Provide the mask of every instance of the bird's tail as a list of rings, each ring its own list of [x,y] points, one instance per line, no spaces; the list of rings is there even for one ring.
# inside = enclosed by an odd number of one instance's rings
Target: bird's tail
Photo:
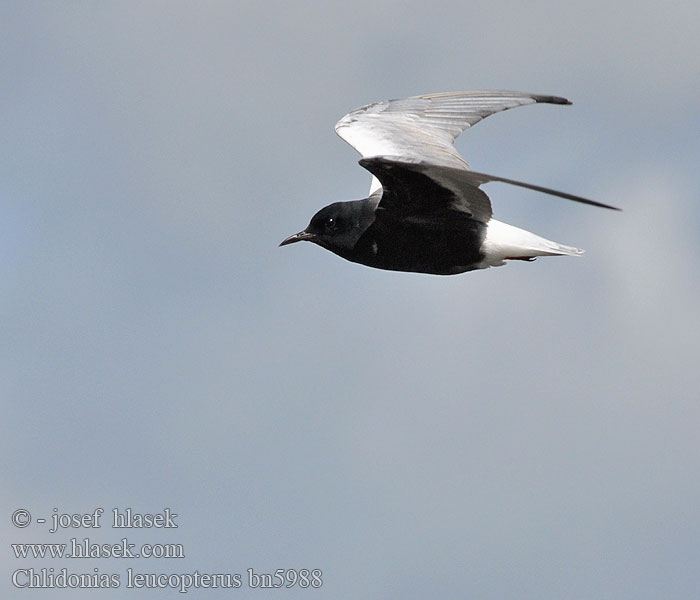
[[[544,238],[525,230],[491,219],[487,226],[487,231],[482,247],[485,256],[483,267],[503,265],[505,260],[514,259],[525,260],[541,256],[553,256],[562,255],[577,256],[583,254],[584,250],[574,247],[561,244]]]

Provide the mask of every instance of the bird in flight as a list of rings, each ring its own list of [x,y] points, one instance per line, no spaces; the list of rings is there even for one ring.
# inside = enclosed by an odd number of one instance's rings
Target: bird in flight
[[[586,204],[617,210],[611,206],[556,190],[471,170],[453,144],[460,133],[493,113],[532,103],[572,104],[562,97],[503,91],[464,91],[430,94],[374,103],[348,113],[335,126],[336,133],[362,154],[359,163],[373,175],[368,198],[359,200],[333,203],[317,212],[304,230],[285,239],[280,246],[300,241],[312,242],[350,261],[381,269],[447,275],[503,265],[506,260],[532,260],[539,256],[580,255],[584,250],[551,241],[527,231],[493,219],[491,202],[480,186],[490,182],[503,182]]]

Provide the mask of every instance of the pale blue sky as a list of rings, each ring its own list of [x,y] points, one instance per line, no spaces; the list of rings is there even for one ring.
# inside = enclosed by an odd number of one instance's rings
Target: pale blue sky
[[[700,210],[697,197],[700,150],[698,2],[543,2],[532,4],[499,2],[345,2],[304,9],[287,2],[0,3],[0,298],[3,479],[0,530],[5,550],[15,542],[65,542],[72,535],[116,543],[123,535],[108,528],[51,535],[34,524],[24,531],[12,528],[8,515],[22,506],[36,515],[129,506],[146,513],[170,507],[180,515],[178,531],[129,535],[130,542],[182,542],[188,557],[180,560],[6,561],[3,586],[16,568],[67,567],[70,572],[157,572],[172,573],[321,568],[323,588],[257,593],[288,598],[687,599],[700,590],[700,375]],[[458,89],[509,89],[566,96],[574,106],[529,106],[491,117],[464,135],[458,145],[474,169],[548,186],[620,206],[624,213],[602,211],[498,184],[486,186],[497,218],[587,250],[583,258],[546,259],[447,278],[377,271],[346,262],[309,244],[277,249],[280,240],[303,227],[314,212],[331,201],[364,197],[370,182],[354,151],[332,132],[335,121],[350,109],[384,98]],[[75,591],[12,591],[13,596],[74,598]],[[212,598],[251,595],[243,590],[189,592]],[[92,599],[145,593],[124,589],[89,593]],[[166,589],[148,597],[174,597]]]

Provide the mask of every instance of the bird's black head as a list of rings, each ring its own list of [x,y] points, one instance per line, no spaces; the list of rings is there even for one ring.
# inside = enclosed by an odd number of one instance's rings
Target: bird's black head
[[[280,245],[281,246],[300,241],[310,241],[344,257],[352,251],[358,239],[374,220],[374,203],[365,200],[346,202],[337,202],[323,208],[314,215],[306,229],[283,240]]]

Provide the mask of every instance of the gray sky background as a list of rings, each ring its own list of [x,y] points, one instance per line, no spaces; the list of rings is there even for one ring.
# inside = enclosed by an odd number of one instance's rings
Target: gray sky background
[[[160,573],[273,571],[280,568],[322,568],[322,589],[257,592],[262,596],[291,598],[686,599],[700,590],[700,276],[698,173],[700,154],[700,5],[692,2],[327,2],[322,7],[285,2],[0,3],[0,267],[2,508],[3,586],[11,591],[10,573],[26,566],[125,574],[126,569]],[[582,259],[546,259],[447,278],[377,271],[346,262],[309,244],[277,249],[280,240],[305,226],[313,212],[331,201],[364,197],[370,182],[354,151],[332,132],[335,121],[349,110],[379,99],[457,89],[509,89],[567,96],[575,105],[524,107],[491,117],[460,138],[459,147],[475,169],[581,194],[625,209],[616,214],[497,184],[486,186],[499,219],[588,250]],[[128,533],[129,542],[183,543],[187,558],[176,560],[21,561],[11,557],[10,542],[66,542],[71,536],[115,543],[125,534],[110,528],[50,533],[39,525],[15,530],[8,516],[22,506],[37,516],[94,511],[97,506],[156,513],[167,506],[179,515],[179,530]],[[141,592],[122,588],[85,597],[175,597],[173,590]],[[14,590],[12,598],[73,598],[76,591]],[[192,591],[198,597],[249,597],[245,589]]]

